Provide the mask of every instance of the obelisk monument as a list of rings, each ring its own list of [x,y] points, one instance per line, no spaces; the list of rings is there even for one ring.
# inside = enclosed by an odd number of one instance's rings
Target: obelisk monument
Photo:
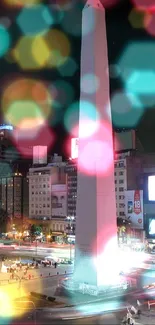
[[[105,255],[107,245],[113,241],[113,245],[117,244],[116,235],[117,237],[116,214],[115,189],[114,180],[114,158],[112,158],[112,163],[110,169],[107,173],[99,173],[97,169],[93,175],[89,175],[81,170],[79,162],[78,163],[77,205],[76,236],[75,263],[74,280],[81,285],[84,283],[97,287],[106,284],[106,276],[104,276],[104,270],[108,273],[107,252]],[[83,150],[83,146],[89,144],[90,139],[87,137],[84,142],[80,134],[81,116],[82,109],[81,104],[84,100],[91,102],[99,113],[101,122],[107,123],[110,134],[109,146],[107,154],[113,154],[113,144],[112,127],[110,103],[109,92],[109,82],[108,63],[107,44],[105,14],[105,9],[99,0],[88,0],[83,10],[82,17],[82,33],[81,56],[81,80],[86,75],[94,75],[98,80],[99,86],[94,93],[88,91],[87,93],[83,91],[81,82],[80,102],[79,123],[79,148],[78,161],[79,161]],[[92,156],[97,167],[99,157],[94,150]],[[96,140],[96,133],[93,138]],[[113,257],[109,255],[109,260]],[[94,87],[95,90],[95,82]]]

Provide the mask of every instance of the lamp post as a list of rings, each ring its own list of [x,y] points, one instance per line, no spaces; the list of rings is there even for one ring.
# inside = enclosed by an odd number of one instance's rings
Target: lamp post
[[[18,237],[19,235],[19,246],[20,248],[20,243],[22,235],[22,233],[19,233]]]
[[[47,241],[47,245],[49,243],[51,236],[49,235],[46,236]]]
[[[38,247],[37,242],[37,238],[36,241],[36,254],[35,254],[37,258],[37,249]]]
[[[70,217],[69,215],[67,218],[68,221],[69,219],[69,235],[73,234],[72,233],[72,229],[73,229],[72,225],[73,219],[74,221],[74,216]],[[70,239],[70,261],[71,263],[72,255],[72,244]]]

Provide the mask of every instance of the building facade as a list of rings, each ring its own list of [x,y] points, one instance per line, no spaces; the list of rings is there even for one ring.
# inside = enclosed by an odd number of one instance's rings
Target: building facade
[[[21,173],[16,173],[12,174],[8,175],[0,175],[0,208],[5,211],[6,211],[8,215],[11,219],[18,220],[22,220],[24,216],[28,217],[29,209],[29,205],[28,186],[28,182],[27,178],[23,177]]]
[[[77,160],[75,159],[73,160],[69,160],[67,165],[66,166],[66,171],[67,179],[66,177],[67,189],[67,208],[66,227],[66,233],[68,237],[74,241],[75,237],[76,225],[76,211],[77,191]]]
[[[61,172],[61,167],[53,166],[50,165],[45,167],[30,168],[28,176],[29,180],[29,218],[34,219],[46,220],[51,220],[52,218],[52,186],[56,184],[61,184],[65,183],[65,174]]]

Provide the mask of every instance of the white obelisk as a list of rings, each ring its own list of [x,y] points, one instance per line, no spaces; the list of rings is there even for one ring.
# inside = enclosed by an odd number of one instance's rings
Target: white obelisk
[[[117,233],[116,218],[115,185],[114,187],[114,168],[113,163],[110,172],[106,175],[102,175],[97,172],[94,176],[89,176],[81,172],[78,165],[77,205],[76,236],[75,265],[74,279],[78,283],[92,285],[97,287],[106,283],[106,279],[104,275],[104,269],[108,270],[107,251],[104,258],[104,253],[111,240],[111,245],[115,246]],[[111,134],[110,143],[110,149],[113,153],[113,145],[112,126],[110,105],[109,92],[108,56],[107,51],[106,25],[105,22],[105,10],[99,0],[88,0],[83,10],[82,19],[82,34],[81,57],[81,79],[87,74],[95,75],[99,82],[99,88],[92,94],[84,93],[81,84],[80,103],[83,101],[88,101],[94,104],[100,115],[102,120],[109,124]],[[79,125],[79,160],[82,150],[83,143],[80,136],[81,110],[80,104]],[[109,260],[113,257],[109,255]],[[89,136],[87,140],[89,144]],[[91,155],[95,155],[94,151]]]

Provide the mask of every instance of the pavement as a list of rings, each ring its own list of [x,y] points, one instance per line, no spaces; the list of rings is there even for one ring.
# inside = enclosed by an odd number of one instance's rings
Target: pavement
[[[24,266],[21,271],[19,271],[16,273],[17,281],[15,280],[11,280],[10,277],[11,274],[9,273],[4,273],[0,272],[0,284],[1,286],[5,285],[9,283],[15,283],[19,281],[17,280],[22,278],[29,281],[36,280],[42,281],[44,278],[48,278],[52,280],[53,276],[57,276],[62,275],[67,276],[65,275],[73,273],[73,266],[71,265],[59,264],[56,269],[54,266],[42,267],[44,266],[42,266],[37,269],[28,269],[26,277],[24,274]],[[29,276],[30,274],[31,278],[29,280]],[[24,282],[24,281],[25,280],[21,281]]]
[[[127,308],[132,303],[127,301],[121,302],[116,301],[111,302],[101,301],[101,298],[94,300],[95,298],[90,296],[86,299],[86,303],[82,300],[82,294],[76,306],[71,307],[46,309],[35,311],[36,315],[37,324],[51,324],[55,323],[61,324],[62,322],[68,324],[88,324],[98,324],[120,325]],[[23,292],[31,293],[32,291],[45,294],[49,296],[54,296],[56,288],[60,285],[61,280],[65,278],[67,274],[71,274],[73,270],[73,266],[69,265],[61,265],[56,268],[50,267],[42,267],[37,270],[31,270],[27,273],[31,275],[31,280],[23,280],[19,286],[19,281],[11,282],[9,278],[11,276],[6,273],[0,273],[0,279],[1,291],[5,287],[3,284],[7,285],[6,287],[17,293],[18,297],[22,296]],[[155,325],[155,309],[153,308],[149,312],[146,305],[144,305],[140,318],[135,320],[135,325]],[[58,257],[62,253],[62,249],[42,249],[40,247],[38,253],[46,256],[55,253]],[[75,301],[71,298],[69,302],[68,297],[56,296],[57,301],[63,301],[64,305],[68,305],[70,303],[74,304]],[[27,312],[23,319],[26,324],[33,324],[31,317],[30,318]],[[25,324],[18,319],[14,324]],[[23,254],[24,250],[20,247],[19,255]],[[26,251],[27,256],[32,255],[30,251]],[[63,252],[65,255],[67,249],[63,248]],[[155,276],[155,274],[152,274],[152,281]],[[22,277],[22,271],[18,276]],[[122,310],[116,311],[119,307]]]

